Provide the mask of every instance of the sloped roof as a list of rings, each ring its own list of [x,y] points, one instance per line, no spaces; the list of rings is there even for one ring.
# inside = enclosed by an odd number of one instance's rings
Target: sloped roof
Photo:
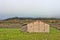
[[[40,20],[35,20],[33,21],[29,21],[29,22],[22,25],[23,26],[24,26],[31,23],[38,21],[45,22],[43,23],[49,24],[47,22]]]

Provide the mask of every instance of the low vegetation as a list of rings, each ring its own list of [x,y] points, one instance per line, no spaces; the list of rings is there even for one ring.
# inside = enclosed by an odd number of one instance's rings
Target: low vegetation
[[[20,31],[20,28],[0,28],[0,40],[60,40],[60,30],[54,29],[56,28],[51,27],[50,29],[50,33],[29,33]]]

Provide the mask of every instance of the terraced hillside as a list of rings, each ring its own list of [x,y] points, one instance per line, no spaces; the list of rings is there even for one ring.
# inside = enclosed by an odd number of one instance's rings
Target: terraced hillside
[[[10,19],[2,20],[0,22],[0,28],[18,28],[22,27],[23,24],[25,24],[29,23],[33,21],[34,21],[38,20],[36,19],[32,18],[34,19],[28,18],[8,18]],[[49,24],[51,25],[49,26],[52,26],[60,30],[60,19],[37,19],[43,21]]]

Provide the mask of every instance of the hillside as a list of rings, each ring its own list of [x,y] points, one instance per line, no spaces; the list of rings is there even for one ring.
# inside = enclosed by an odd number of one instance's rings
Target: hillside
[[[25,19],[19,18],[7,18],[9,19],[1,20],[0,21],[0,40],[29,40],[27,39],[32,40],[60,40],[60,19],[48,19],[50,20],[46,19],[34,19],[26,18],[28,19],[23,18]],[[21,28],[23,24],[26,24],[32,22],[33,21],[37,21],[35,20],[40,20],[49,24],[50,24],[50,32],[48,33],[32,33],[22,32],[20,28]],[[58,29],[59,29],[59,30],[58,31]]]
[[[60,19],[56,18],[24,18],[12,17],[14,18],[10,18],[3,20],[0,21],[0,28],[18,28],[22,27],[23,24],[26,24],[33,21],[40,20],[49,24],[55,28],[59,29],[60,31]]]

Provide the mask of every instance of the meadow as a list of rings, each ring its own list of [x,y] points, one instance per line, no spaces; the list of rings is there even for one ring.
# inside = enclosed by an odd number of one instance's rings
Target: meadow
[[[51,27],[50,29],[50,33],[31,33],[23,32],[19,29],[21,28],[0,28],[0,40],[60,40],[60,30],[54,29],[56,28]]]

